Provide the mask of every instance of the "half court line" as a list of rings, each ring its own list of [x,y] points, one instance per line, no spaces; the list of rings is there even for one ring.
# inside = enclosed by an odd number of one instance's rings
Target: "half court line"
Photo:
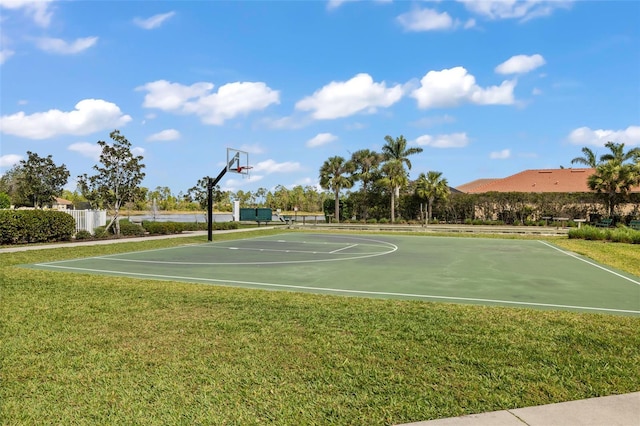
[[[189,282],[199,281],[221,283],[226,283],[264,287],[297,289],[341,293],[386,296],[411,297],[415,298],[475,302],[496,303],[521,306],[531,306],[572,309],[595,311],[640,314],[640,311],[617,309],[554,304],[511,301],[492,299],[441,296],[431,295],[425,295],[406,293],[382,292],[359,290],[351,290],[336,288],[329,288],[280,284],[259,282],[189,277],[140,273],[130,273],[115,271],[61,266],[49,264],[35,264],[37,266],[91,272],[104,273],[118,275],[161,279],[168,280],[179,280]]]
[[[600,265],[591,261],[587,260],[572,253],[561,249],[541,240],[537,240],[542,244],[560,252],[566,255],[574,258],[605,271],[624,279],[629,281],[637,285],[640,285],[640,282],[621,274]]]
[[[332,254],[351,248],[355,247],[359,244],[354,244],[349,246],[348,246],[337,249],[330,252],[328,253]]]

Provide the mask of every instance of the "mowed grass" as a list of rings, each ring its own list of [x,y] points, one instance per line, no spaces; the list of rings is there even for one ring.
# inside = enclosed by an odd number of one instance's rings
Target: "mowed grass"
[[[524,309],[326,296],[30,270],[14,265],[178,245],[204,241],[199,237],[1,254],[0,353],[1,424],[287,424],[392,424],[630,392],[640,390],[640,318]],[[583,242],[606,256],[612,246]],[[261,232],[216,236],[216,240],[265,234]]]

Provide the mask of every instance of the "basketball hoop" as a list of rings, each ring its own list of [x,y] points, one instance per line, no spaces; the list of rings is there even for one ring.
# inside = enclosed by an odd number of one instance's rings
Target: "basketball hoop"
[[[254,167],[250,166],[238,166],[237,168],[233,169],[236,173],[241,174],[243,178],[245,178],[249,176],[249,171]]]

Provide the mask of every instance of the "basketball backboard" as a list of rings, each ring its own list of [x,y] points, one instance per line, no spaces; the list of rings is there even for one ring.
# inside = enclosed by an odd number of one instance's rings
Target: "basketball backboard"
[[[249,157],[248,152],[234,149],[235,148],[227,148],[227,172],[231,172],[240,174],[244,175],[248,175],[251,168],[249,165]]]

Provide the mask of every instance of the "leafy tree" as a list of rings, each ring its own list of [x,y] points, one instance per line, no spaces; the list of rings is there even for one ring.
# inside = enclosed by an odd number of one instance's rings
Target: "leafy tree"
[[[24,203],[20,203],[18,192],[19,187],[23,171],[19,164],[15,164],[0,177],[0,192],[6,192],[13,201],[15,205],[20,206],[18,205],[26,204],[26,199]]]
[[[387,187],[390,191],[391,198],[390,200],[391,222],[395,223],[395,214],[396,200],[399,194],[399,188],[406,186],[409,183],[408,174],[403,165],[399,160],[389,160],[382,167],[382,171],[383,177],[378,181],[382,186]]]
[[[353,178],[349,174],[354,171],[354,164],[350,161],[346,161],[342,156],[334,156],[326,160],[321,167],[319,174],[320,185],[323,189],[332,190],[334,195],[335,215],[336,222],[339,222],[340,213],[339,196],[341,190],[350,188],[354,185]]]
[[[442,172],[430,171],[427,174],[421,173],[417,179],[415,193],[421,199],[427,201],[427,223],[431,220],[433,203],[437,200],[446,200],[449,194],[449,188],[447,180],[442,177]]]
[[[208,206],[208,177],[204,177],[199,179],[194,187],[189,188],[184,198],[190,202],[197,202],[201,210],[207,210]],[[219,203],[223,201],[223,194],[218,185],[213,188],[213,203]]]
[[[98,145],[103,149],[100,158],[100,164],[92,168],[98,173],[92,176],[82,175],[78,177],[79,187],[84,197],[95,205],[101,205],[113,211],[114,215],[106,229],[114,226],[116,236],[120,234],[119,213],[122,206],[127,202],[134,202],[143,197],[140,185],[145,175],[142,170],[145,166],[142,162],[143,156],[134,156],[131,150],[131,143],[117,129],[110,133],[113,144],[98,140]]]
[[[400,188],[408,183],[408,177],[407,173],[400,173],[399,166],[404,172],[404,164],[410,171],[412,166],[408,156],[423,152],[423,148],[415,147],[407,148],[407,142],[403,135],[401,135],[395,139],[388,135],[384,137],[386,143],[382,148],[382,152],[387,163],[398,163],[386,168],[388,172],[393,172],[393,177],[387,174],[388,182],[396,181],[398,185],[393,188],[391,196],[392,200],[391,213],[391,222],[395,222],[395,200],[399,195]],[[401,178],[405,175],[405,179]]]
[[[11,200],[8,194],[4,192],[0,192],[0,209],[7,209],[11,207]]]
[[[44,158],[33,152],[27,151],[28,160],[21,160],[13,172],[13,196],[17,205],[26,205],[36,207],[43,207],[47,205],[51,205],[57,196],[61,195],[64,187],[68,181],[69,173],[65,165],[58,166],[53,162],[51,154]]]
[[[360,191],[362,194],[365,202],[361,206],[362,219],[367,220],[368,217],[370,185],[379,177],[379,167],[384,159],[383,154],[367,149],[362,149],[353,153],[351,159],[354,165],[354,171],[353,176],[355,181],[359,181],[362,183]]]

